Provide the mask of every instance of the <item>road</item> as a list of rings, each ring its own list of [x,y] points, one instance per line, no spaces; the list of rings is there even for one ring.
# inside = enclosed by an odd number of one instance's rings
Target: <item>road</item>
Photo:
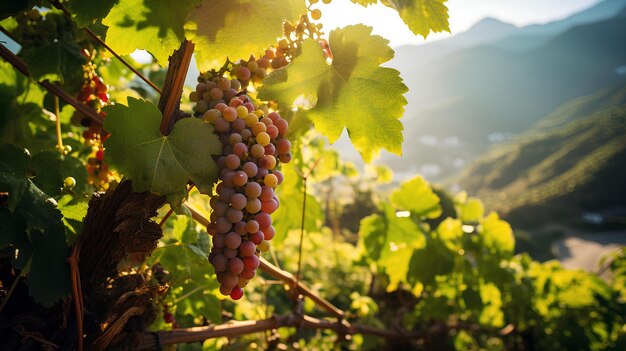
[[[611,232],[604,232],[589,234],[570,235],[560,240],[555,241],[552,246],[552,250],[557,259],[561,261],[564,267],[571,269],[583,269],[592,272],[598,271],[600,258],[626,244],[626,231],[615,231]]]

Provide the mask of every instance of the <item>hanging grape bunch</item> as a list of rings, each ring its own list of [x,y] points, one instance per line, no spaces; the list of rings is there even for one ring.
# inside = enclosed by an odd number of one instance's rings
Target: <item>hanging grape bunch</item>
[[[71,120],[74,125],[85,127],[86,129],[83,133],[86,145],[91,147],[93,151],[86,166],[89,177],[89,182],[99,188],[106,190],[109,181],[110,175],[108,164],[104,161],[104,151],[103,144],[109,134],[103,130],[102,124],[95,121],[76,109]],[[105,113],[102,109],[109,101],[108,87],[98,75],[96,71],[96,65],[92,62],[93,56],[89,51],[85,49],[80,53],[89,61],[83,68],[84,72],[83,76],[84,80],[77,97],[78,101],[94,109],[103,118],[107,117]]]
[[[208,259],[215,268],[220,285],[220,292],[236,300],[243,296],[243,288],[255,274],[260,262],[259,257],[261,253],[269,250],[269,242],[275,234],[270,215],[277,210],[280,204],[274,190],[283,180],[283,175],[279,170],[279,164],[291,162],[290,142],[286,137],[288,122],[276,112],[269,112],[255,108],[249,96],[237,93],[242,84],[236,79],[230,80],[224,76],[206,80],[201,78],[196,90],[190,94],[190,99],[196,103],[195,112],[205,121],[213,124],[223,146],[223,155],[218,158],[217,163],[221,170],[219,183],[216,188],[216,195],[211,198],[210,205],[213,210],[207,230],[212,237],[213,247]],[[239,79],[248,78],[238,75]]]

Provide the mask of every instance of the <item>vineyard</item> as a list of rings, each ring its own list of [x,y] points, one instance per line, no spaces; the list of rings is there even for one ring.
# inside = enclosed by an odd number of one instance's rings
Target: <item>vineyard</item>
[[[383,150],[402,155],[403,127],[407,89],[400,72],[385,65],[395,55],[387,40],[362,23],[329,30],[319,22],[330,0],[101,0],[20,0],[0,4],[0,29],[6,39],[0,45],[0,349],[7,350],[626,350],[626,249],[602,258],[604,276],[564,268],[556,261],[539,262],[515,249],[514,229],[496,213],[487,211],[481,201],[462,192],[451,194],[417,175],[397,184],[387,166],[368,166],[364,172],[329,147],[345,132],[365,163],[375,160]],[[449,30],[447,0],[383,1],[416,36]],[[194,87],[184,85],[192,64],[200,70]],[[134,59],[137,49],[151,54],[148,64]],[[368,6],[378,1],[352,0],[352,6]]]

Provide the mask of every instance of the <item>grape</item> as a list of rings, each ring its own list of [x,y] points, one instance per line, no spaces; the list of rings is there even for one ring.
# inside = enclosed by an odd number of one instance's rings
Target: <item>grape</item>
[[[257,173],[258,172],[258,168],[256,164],[252,162],[246,162],[243,166],[242,168],[243,170],[248,176],[250,178],[254,177]],[[257,184],[258,186],[258,183],[247,183],[250,184]],[[248,194],[248,196],[253,197],[255,196],[253,196]]]
[[[251,220],[246,223],[246,229],[248,233],[254,233],[258,232],[259,228],[259,223],[255,220]]]
[[[76,184],[76,180],[72,177],[66,177],[64,181],[64,186],[69,189],[73,188]]]
[[[289,152],[290,152],[291,144],[289,141],[289,140],[282,138],[284,139],[279,139],[276,143],[276,150],[281,154],[285,154]]]
[[[244,267],[243,260],[237,257],[233,258],[228,261],[228,271],[234,275],[238,275],[243,271]]]
[[[234,195],[231,198],[230,202],[232,207],[238,210],[241,210],[246,207],[246,202],[247,204],[246,196],[238,193]]]
[[[235,208],[231,208],[227,210],[226,217],[231,223],[235,223],[240,222],[243,218],[243,213],[241,210],[233,209]]]
[[[261,231],[257,231],[259,232],[254,233],[249,236],[250,241],[257,245],[261,244],[261,243],[264,239],[264,233]]]
[[[259,197],[262,191],[262,186],[255,182],[251,182],[246,185],[245,190],[246,196],[247,196],[252,199],[255,199]]]
[[[240,165],[241,159],[235,154],[231,154],[227,156],[226,157],[224,165],[228,168],[232,170],[237,169]]]
[[[240,158],[244,158],[242,157],[247,153],[248,149],[246,145],[240,142],[238,142],[233,145],[233,153]],[[241,139],[241,136],[239,136],[239,139]],[[232,138],[236,140],[238,138]],[[238,134],[232,134],[235,135],[240,135]]]
[[[224,249],[224,256],[229,259],[236,257],[238,252],[236,249],[233,249],[226,247]]]
[[[250,199],[247,203],[245,207],[247,212],[251,214],[255,214],[259,212],[263,208],[262,203],[259,199]]]
[[[247,108],[245,106],[241,105],[236,108],[237,116],[242,119],[246,117],[248,117],[247,116],[249,112]]]
[[[231,122],[237,119],[237,112],[235,108],[231,107],[227,107],[223,112],[223,116],[226,121]]]
[[[264,184],[268,186],[273,188],[277,186],[278,184],[278,180],[275,174],[267,174],[264,178]]]
[[[256,246],[253,242],[249,241],[242,241],[239,249],[240,253],[244,258],[248,256],[253,256],[256,251]]]
[[[256,158],[259,158],[263,156],[265,152],[265,150],[263,146],[259,144],[255,144],[250,150],[251,155]]]
[[[251,255],[251,256],[244,257],[243,260],[244,266],[246,270],[254,270],[259,267],[260,262],[259,258],[255,255]]]
[[[264,132],[267,130],[267,126],[263,123],[261,122],[257,122],[253,125],[252,130],[254,135],[258,135],[259,133]]]
[[[247,174],[243,171],[236,171],[233,177],[233,182],[235,186],[243,186],[247,183],[248,179],[248,178]]]
[[[216,248],[221,248],[225,247],[225,243],[224,242],[225,238],[225,234],[219,233],[217,234],[215,234],[212,238],[213,246]]]
[[[269,242],[267,240],[263,240],[259,245],[258,247],[261,252],[265,252],[269,250],[270,246],[269,247]]]
[[[270,142],[270,135],[265,132],[261,132],[256,135],[256,140],[259,145],[264,146],[268,145]]]
[[[222,272],[226,270],[227,266],[227,261],[228,261],[224,255],[217,255],[213,258],[213,262],[214,267],[217,272]],[[243,269],[243,261],[241,261],[242,265],[242,271]]]
[[[321,17],[321,11],[318,9],[315,9],[311,10],[311,18],[314,20],[319,20]]]
[[[230,297],[234,300],[240,300],[244,293],[242,288],[238,286],[237,286],[233,288],[230,294]]]

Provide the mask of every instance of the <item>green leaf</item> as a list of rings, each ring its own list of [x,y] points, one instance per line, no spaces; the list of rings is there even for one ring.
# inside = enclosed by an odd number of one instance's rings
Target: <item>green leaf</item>
[[[23,54],[23,58],[29,68],[29,72],[32,78],[38,81],[47,80],[54,81],[58,81],[62,83],[82,78],[83,70],[82,66],[86,63],[86,59],[80,54],[81,48],[75,43],[66,39],[59,39],[61,40],[26,50]]]
[[[122,0],[112,8],[106,18],[102,19],[103,24],[109,27],[106,36],[106,41],[118,54],[123,55],[131,53],[138,49],[144,49],[151,53],[162,65],[166,65],[168,57],[177,49],[185,38],[183,26],[187,15],[199,0]]]
[[[186,118],[177,122],[170,135],[164,136],[159,132],[161,116],[160,111],[150,102],[129,97],[128,106],[116,105],[105,107],[107,115],[104,128],[112,134],[105,142],[107,161],[122,171],[126,177],[133,180],[133,187],[136,192],[149,191],[163,195],[175,194],[186,191],[186,185],[191,180],[203,195],[210,193],[218,175],[218,168],[211,155],[221,154],[221,144],[213,131],[213,126],[196,118]]]
[[[393,192],[390,199],[393,204],[400,210],[407,210],[419,216],[424,216],[428,218],[437,218],[441,213],[440,199],[433,191],[426,180],[425,180],[420,176],[418,176],[402,183],[400,188]]]
[[[447,218],[440,223],[437,229],[438,237],[450,250],[454,251],[458,251],[461,247],[461,239],[463,235],[462,224],[458,219]]]
[[[251,54],[258,55],[271,45],[276,43],[277,39],[283,35],[283,21],[294,21],[306,12],[305,2],[301,0],[204,0],[201,5],[192,10],[188,17],[185,27],[186,34],[196,45],[196,59],[201,72],[223,64],[228,56],[234,61],[240,58],[247,59]]]
[[[195,228],[195,223],[189,216],[185,215],[176,215],[176,217],[173,221],[173,231],[172,235],[174,239],[183,243],[193,243],[197,241],[198,237],[198,233]]]
[[[113,6],[121,0],[101,0],[97,1],[89,0],[70,0],[65,4],[72,15],[73,20],[76,21],[79,27],[86,27],[103,18],[105,18]]]
[[[56,207],[56,202],[38,188],[29,178],[28,166],[30,162],[30,156],[27,150],[11,145],[5,144],[0,147],[0,192],[9,192],[8,201],[9,209],[15,213],[19,213],[25,220],[29,228],[39,229],[43,230],[61,221],[61,213]]]
[[[361,221],[359,235],[364,249],[368,251],[368,256],[379,264],[380,267],[384,268],[390,280],[387,290],[390,291],[396,289],[399,283],[407,283],[407,275],[411,258],[415,249],[420,249],[426,247],[426,240],[424,235],[416,224],[409,218],[399,218],[395,215],[395,211],[390,206],[384,205],[384,215],[374,215],[367,217]]]
[[[402,19],[412,32],[417,35],[421,35],[425,38],[432,32],[439,32],[446,31],[450,33],[448,15],[448,10],[444,3],[448,0],[380,0],[381,3],[397,11]],[[350,0],[363,6],[368,6],[377,3],[377,0]]]
[[[496,212],[492,212],[480,222],[481,224],[478,229],[483,241],[483,244],[490,250],[507,255],[512,255],[513,253],[515,242],[512,229],[509,223],[500,219]]]
[[[78,238],[82,230],[82,223],[88,209],[88,202],[87,198],[75,198],[70,195],[65,195],[59,199],[57,208],[61,211],[63,218],[63,222],[66,227],[66,241],[71,244]]]
[[[296,101],[308,101],[308,105],[314,106],[306,115],[315,123],[315,128],[329,138],[330,143],[334,143],[346,128],[353,144],[368,163],[383,147],[392,153],[401,154],[402,134],[403,127],[399,119],[403,114],[406,101],[402,94],[408,91],[397,70],[379,66],[394,57],[394,52],[388,45],[388,41],[380,36],[371,35],[371,28],[363,25],[357,25],[335,30],[330,33],[329,41],[334,57],[332,64],[328,65],[317,42],[310,39],[303,41],[301,52],[287,67],[275,71],[266,79],[259,91],[259,98],[263,100],[274,100],[291,107]]]
[[[46,307],[50,307],[59,300],[67,296],[70,292],[70,278],[69,265],[66,260],[69,254],[69,248],[66,243],[65,233],[63,225],[60,223],[46,229],[42,235],[32,235],[33,239],[33,247],[32,262],[28,278],[29,294],[37,301]]]
[[[484,206],[482,202],[478,199],[474,198],[469,198],[464,204],[460,206],[460,219],[465,223],[474,223],[479,221],[484,215]]]

